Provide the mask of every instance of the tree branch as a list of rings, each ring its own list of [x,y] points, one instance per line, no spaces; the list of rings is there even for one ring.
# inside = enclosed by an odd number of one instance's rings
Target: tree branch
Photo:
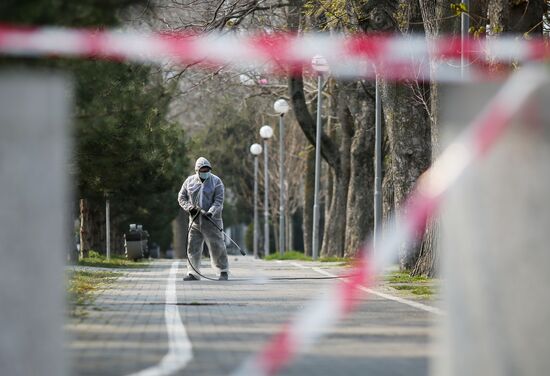
[[[303,89],[303,79],[301,73],[290,76],[289,83],[290,96],[296,118],[301,128],[309,142],[314,146],[316,142],[316,125],[307,107]],[[340,157],[338,147],[328,135],[323,132],[321,138],[321,155],[330,166],[334,169],[339,169],[340,165]]]

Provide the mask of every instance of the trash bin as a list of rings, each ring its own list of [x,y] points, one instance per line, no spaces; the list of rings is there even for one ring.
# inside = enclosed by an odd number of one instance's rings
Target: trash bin
[[[125,242],[125,253],[127,258],[136,261],[144,257],[143,251],[142,232],[138,230],[135,224],[131,224],[128,234],[124,234]]]
[[[153,258],[157,259],[160,258],[160,246],[157,244],[153,242],[149,250],[150,252],[150,257]]]
[[[166,251],[165,257],[168,259],[173,259],[175,257],[175,253],[172,244],[170,244],[170,246]]]

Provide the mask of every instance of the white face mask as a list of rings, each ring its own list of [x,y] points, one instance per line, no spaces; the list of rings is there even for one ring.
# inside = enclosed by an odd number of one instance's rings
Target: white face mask
[[[211,173],[209,172],[199,172],[199,177],[204,180],[208,179],[210,177]]]

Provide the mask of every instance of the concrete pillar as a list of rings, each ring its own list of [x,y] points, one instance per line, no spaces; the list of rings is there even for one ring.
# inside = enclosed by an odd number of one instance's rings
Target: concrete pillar
[[[0,334],[0,375],[64,375],[68,373],[65,365],[63,323],[65,310],[64,259],[70,246],[69,237],[71,232],[68,206],[69,202],[67,173],[68,144],[67,129],[71,103],[71,88],[65,77],[55,74],[40,74],[27,71],[16,73],[0,72]]]
[[[448,313],[444,320],[441,358],[435,364],[432,375],[480,375],[487,376],[548,374],[550,367],[550,302],[548,289],[550,285],[550,153],[550,87],[545,87],[542,93],[537,94],[526,110],[518,116],[513,127],[483,161],[475,165],[451,192],[442,210],[442,244],[445,309]],[[442,104],[443,134],[448,143],[481,109],[494,94],[496,87],[468,86],[443,91]]]

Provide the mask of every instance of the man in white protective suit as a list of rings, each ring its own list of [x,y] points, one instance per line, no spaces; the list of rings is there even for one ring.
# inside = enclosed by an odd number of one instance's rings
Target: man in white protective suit
[[[188,236],[188,246],[187,251],[188,259],[187,276],[182,279],[186,281],[192,281],[199,280],[200,263],[204,242],[206,242],[210,255],[212,266],[219,272],[219,280],[228,280],[228,260],[227,253],[222,232],[218,229],[223,229],[222,213],[224,198],[224,184],[219,177],[211,173],[212,168],[210,163],[205,157],[199,157],[195,164],[195,174],[188,177],[183,184],[178,195],[178,201],[181,207],[189,213],[191,225]]]

